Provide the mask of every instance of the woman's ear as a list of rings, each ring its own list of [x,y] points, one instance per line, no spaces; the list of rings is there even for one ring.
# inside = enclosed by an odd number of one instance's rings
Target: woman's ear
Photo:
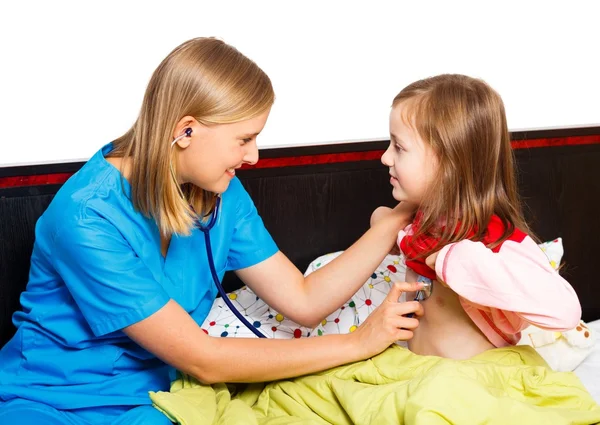
[[[178,146],[183,149],[187,148],[190,144],[194,135],[194,133],[198,135],[198,131],[200,124],[196,119],[190,116],[185,116],[178,122],[175,128],[173,135],[174,140],[178,138],[177,143]]]

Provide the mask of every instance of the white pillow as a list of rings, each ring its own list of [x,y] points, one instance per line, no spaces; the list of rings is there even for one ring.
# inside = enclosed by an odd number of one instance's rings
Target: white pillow
[[[531,345],[539,353],[554,371],[573,371],[593,350],[596,338],[595,331],[591,329],[581,320],[580,324],[574,329],[564,332],[548,331],[532,325],[522,331],[522,336],[519,345]],[[557,239],[540,244],[540,248],[545,252],[553,268],[556,269],[560,266],[564,250],[562,243],[562,237]]]
[[[518,345],[529,345],[535,348],[553,370],[558,371],[573,371],[593,350],[596,338],[595,331],[587,326],[582,320],[575,329],[564,332],[556,332],[544,330],[531,325],[522,332],[522,338]]]

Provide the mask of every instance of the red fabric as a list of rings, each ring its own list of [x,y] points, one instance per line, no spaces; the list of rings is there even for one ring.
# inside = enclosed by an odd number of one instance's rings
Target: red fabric
[[[400,243],[400,248],[406,258],[406,266],[410,268],[420,275],[432,279],[436,279],[436,275],[435,270],[431,269],[426,263],[426,257],[417,258],[421,252],[428,251],[436,245],[437,239],[428,235],[421,235],[417,238],[414,237],[418,229],[420,219],[422,215],[418,213],[412,226],[412,234],[405,236]],[[504,226],[499,216],[493,215],[481,242],[486,246],[499,240],[502,236],[504,232]],[[516,228],[507,239],[513,241],[520,243],[527,235]],[[467,234],[467,239],[472,238],[476,231],[472,230]],[[499,252],[501,244],[492,249],[493,252]],[[439,251],[444,246],[440,246],[436,249]]]

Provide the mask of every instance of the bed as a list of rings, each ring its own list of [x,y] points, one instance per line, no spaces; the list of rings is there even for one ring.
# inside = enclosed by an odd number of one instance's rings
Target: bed
[[[600,404],[600,338],[597,336],[600,335],[600,320],[596,320],[587,324],[588,326],[595,331],[597,337],[593,351],[574,371],[597,402]]]
[[[370,213],[379,205],[394,205],[388,186],[389,173],[379,160],[389,141],[380,141],[269,149],[261,152],[261,159],[255,166],[239,170],[238,175],[254,201],[265,224],[280,248],[300,270],[304,270],[317,256],[345,249],[361,235],[369,225]],[[590,127],[517,132],[511,134],[519,173],[519,190],[524,201],[526,218],[540,240],[563,239],[566,265],[560,272],[574,287],[581,301],[584,321],[600,335],[600,291],[597,281],[597,260],[600,256],[600,222],[598,216],[600,202],[600,127]],[[46,208],[64,181],[81,167],[82,163],[70,163],[18,166],[0,168],[0,348],[15,332],[10,316],[19,308],[19,297],[27,282],[36,221]],[[596,400],[600,403],[600,337],[593,351],[574,371]],[[241,283],[234,274],[226,274],[223,283],[227,291],[239,290]]]

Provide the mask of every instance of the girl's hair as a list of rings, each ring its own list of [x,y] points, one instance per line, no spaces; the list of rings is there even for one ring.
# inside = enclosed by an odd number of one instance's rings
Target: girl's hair
[[[438,160],[437,174],[427,191],[420,207],[414,240],[426,235],[431,236],[438,240],[437,245],[430,248],[420,256],[427,256],[447,244],[469,238],[475,240],[483,239],[492,216],[497,215],[504,224],[504,232],[501,238],[487,246],[493,249],[508,238],[515,228],[530,234],[524,217],[517,189],[515,164],[503,103],[499,94],[483,81],[462,75],[445,74],[417,81],[404,88],[394,99],[393,106],[402,104],[403,121],[413,128],[432,149]]]
[[[204,125],[233,123],[253,118],[263,113],[271,107],[275,98],[270,79],[256,64],[233,47],[216,38],[196,38],[185,42],[176,48],[165,58],[154,72],[147,87],[139,116],[131,129],[113,143],[114,149],[109,155],[115,157],[131,157],[133,164],[129,180],[132,190],[132,202],[136,209],[155,220],[162,235],[169,236],[173,234],[189,235],[197,213],[205,215],[214,207],[215,195],[189,183],[180,188],[169,172],[171,163],[176,174],[176,162],[177,149],[172,149],[173,134],[178,123],[184,116],[191,116]],[[180,189],[186,197],[181,198]]]

